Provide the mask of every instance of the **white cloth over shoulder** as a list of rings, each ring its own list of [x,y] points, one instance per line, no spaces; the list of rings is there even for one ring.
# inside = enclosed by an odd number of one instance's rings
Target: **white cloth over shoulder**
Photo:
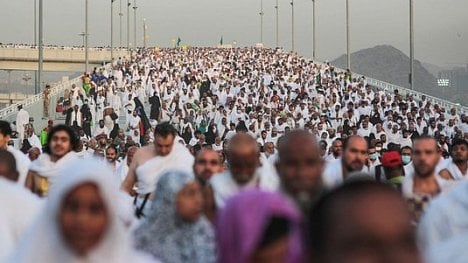
[[[29,191],[22,187],[1,177],[0,178],[0,206],[1,210],[0,217],[0,262],[3,262],[6,258],[17,246],[25,231],[33,221],[37,215],[41,206],[41,200]]]
[[[272,174],[266,173],[260,173],[258,168],[255,174],[251,181],[246,184],[242,186],[236,183],[232,175],[229,171],[223,173],[217,174],[210,178],[209,185],[212,187],[216,206],[219,209],[224,207],[227,200],[241,191],[249,189],[256,188],[266,191],[277,191],[279,187],[279,182],[277,176]]]
[[[67,176],[57,176],[55,190],[51,191],[44,208],[34,224],[27,231],[24,238],[8,262],[17,263],[44,262],[50,263],[77,262],[99,263],[104,262],[122,263],[131,262],[156,262],[150,257],[134,250],[129,230],[125,226],[119,216],[119,208],[122,195],[119,191],[118,185],[112,177],[112,172],[109,167],[94,159],[89,158],[77,160],[62,172]],[[73,252],[63,239],[57,219],[64,199],[73,189],[85,183],[95,184],[104,203],[110,220],[102,237],[98,244],[85,255],[80,256]]]
[[[15,158],[18,172],[19,172],[18,184],[24,186],[31,161],[30,160],[25,154],[11,146],[8,146],[7,150],[11,153],[12,153]]]
[[[176,169],[187,172],[192,173],[194,158],[191,154],[183,145],[179,143],[174,140],[174,145],[171,152],[166,156],[157,156],[149,160],[137,168],[136,171],[138,186],[137,193],[142,195],[154,192],[156,188],[156,185],[160,177],[163,172],[169,169]]]
[[[129,166],[127,164],[127,159],[124,159],[117,167],[115,171],[114,172],[114,176],[117,181],[121,184],[122,184],[125,179],[127,175],[129,170]]]
[[[56,162],[51,162],[50,155],[45,153],[40,155],[39,158],[32,162],[29,169],[30,170],[36,173],[40,176],[47,178],[49,182],[50,188],[54,186],[55,177],[65,169],[72,163],[76,160],[79,159],[77,153],[73,151],[71,151],[61,158]]]
[[[423,250],[428,250],[433,247],[437,247],[440,243],[448,240],[459,234],[464,234],[468,237],[468,182],[464,181],[455,187],[449,192],[433,200],[422,218],[418,228],[418,237],[420,245]]]
[[[414,196],[419,194],[414,192],[414,174],[406,174],[404,179],[402,183],[402,195],[406,198],[414,198]],[[452,186],[454,185],[454,181],[449,181],[444,179],[438,175],[436,173],[435,178],[440,190],[441,193],[445,193],[451,190]]]
[[[430,263],[466,263],[468,258],[468,249],[467,251],[468,243],[468,235],[465,233],[456,237],[441,243],[433,248],[425,254],[425,262]]]
[[[446,163],[445,169],[447,169],[450,173],[454,180],[461,180],[468,179],[468,171],[463,174],[458,167],[453,161],[451,161]]]
[[[325,188],[330,189],[337,187],[342,184],[343,184],[344,180],[343,175],[342,162],[341,158],[340,158],[327,163],[327,164],[324,171],[322,175],[323,185],[324,183]],[[367,167],[365,165],[361,171],[361,172],[366,173],[368,173]]]

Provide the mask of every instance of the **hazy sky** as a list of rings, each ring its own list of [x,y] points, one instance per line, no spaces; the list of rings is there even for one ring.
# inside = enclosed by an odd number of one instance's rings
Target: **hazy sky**
[[[180,37],[183,43],[194,46],[213,46],[218,44],[222,35],[225,43],[237,41],[238,46],[250,46],[260,41],[260,20],[259,16],[260,0],[137,0],[137,42],[142,46],[143,17],[147,20],[149,45],[164,46],[171,46],[171,40]],[[468,0],[414,0],[415,10],[415,56],[418,60],[444,66],[464,65],[468,63]],[[409,46],[409,0],[350,0],[351,49],[354,51],[382,44],[392,45],[408,54]],[[44,10],[45,44],[72,45],[81,45],[83,39],[78,34],[84,31],[84,0],[44,0]],[[333,59],[346,52],[345,15],[345,0],[316,0],[317,26],[317,56],[320,60]],[[33,43],[34,0],[1,0],[0,19],[0,42]],[[110,45],[110,0],[88,0],[90,8],[90,45]],[[295,0],[296,50],[303,55],[310,56],[312,52],[312,0]],[[291,11],[290,0],[279,0],[280,12],[280,45],[287,49],[291,49]],[[264,41],[266,46],[275,46],[275,0],[264,0]],[[122,43],[126,46],[126,6],[127,0],[115,0],[114,5],[114,44],[119,45],[119,5],[121,1],[124,15],[122,26]],[[133,42],[133,10],[131,10],[131,33],[130,41]]]

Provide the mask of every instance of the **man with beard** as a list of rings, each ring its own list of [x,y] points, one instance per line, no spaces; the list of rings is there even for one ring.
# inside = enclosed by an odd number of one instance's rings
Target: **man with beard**
[[[102,134],[105,134],[107,138],[109,136],[111,131],[109,131],[107,127],[105,125],[104,120],[100,119],[102,120],[99,120],[99,126],[95,127],[95,129],[93,135],[95,137]]]
[[[25,186],[35,193],[42,197],[47,196],[49,190],[52,186],[56,177],[72,162],[77,159],[76,153],[74,151],[80,141],[73,131],[71,127],[64,125],[57,125],[50,130],[48,137],[47,144],[44,149],[44,153],[39,156],[39,158],[32,162],[29,170]]]
[[[338,138],[334,140],[331,146],[331,153],[325,157],[325,161],[328,162],[332,162],[340,158],[342,154],[343,148],[343,140],[340,138]]]
[[[341,158],[334,161],[328,163],[326,167],[322,177],[324,184],[326,188],[333,188],[339,185],[353,173],[362,171],[367,168],[365,166],[368,156],[368,144],[366,140],[362,137],[357,135],[352,135],[354,136],[347,137],[343,145],[343,153]]]
[[[445,169],[440,170],[439,175],[445,179],[450,180],[460,180],[468,178],[468,142],[463,139],[455,139],[452,144],[451,154],[452,158],[452,161],[448,162]]]
[[[262,173],[258,171],[261,162],[259,149],[255,139],[245,133],[238,133],[230,140],[226,151],[229,170],[223,173],[214,175],[209,181],[205,193],[205,213],[208,218],[213,221],[218,209],[222,209],[225,205],[227,199],[246,189],[250,189],[255,188],[267,191],[276,191],[278,186],[276,176],[270,173]]]
[[[201,150],[196,154],[194,165],[193,169],[195,176],[201,185],[205,186],[207,182],[213,175],[222,171],[222,165],[219,154],[215,151],[210,149],[205,148]]]
[[[296,130],[288,133],[279,140],[278,149],[278,159],[275,165],[281,181],[281,190],[286,196],[290,197],[302,212],[307,216],[311,204],[321,191],[322,185],[322,180],[321,175],[324,166],[324,162],[320,155],[319,147],[313,135],[304,130]]]
[[[105,156],[113,171],[115,172],[117,168],[119,163],[117,159],[118,159],[118,152],[115,146],[111,145],[105,149]]]
[[[166,171],[172,169],[179,169],[188,172],[193,172],[193,166],[194,158],[186,148],[176,140],[177,132],[175,128],[167,122],[162,122],[155,127],[154,138],[154,142],[137,150],[129,167],[129,171],[122,185],[122,190],[137,198],[134,203],[136,207],[136,213],[138,217],[144,216],[146,211],[151,207],[150,202],[154,197],[150,195],[155,191],[157,183],[161,175]],[[136,191],[133,187],[137,186]]]
[[[402,185],[402,192],[404,197],[408,199],[415,220],[417,221],[431,199],[435,197],[445,190],[448,186],[447,181],[436,174],[436,167],[440,159],[440,155],[437,148],[437,142],[433,137],[425,135],[420,137],[414,141],[412,162],[414,170],[412,173],[406,175],[406,177]]]

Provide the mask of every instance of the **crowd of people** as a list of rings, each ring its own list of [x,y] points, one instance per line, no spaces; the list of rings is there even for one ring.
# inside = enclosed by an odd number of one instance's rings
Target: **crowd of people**
[[[468,182],[468,115],[434,105],[424,97],[417,102],[410,94],[387,93],[367,85],[365,77],[353,78],[351,72],[338,70],[329,64],[321,64],[279,49],[251,48],[220,49],[210,48],[173,49],[138,49],[130,57],[113,60],[111,70],[99,69],[83,74],[81,86],[73,85],[59,101],[66,123],[60,125],[50,120],[47,127],[36,133],[26,110],[20,107],[15,124],[0,120],[0,199],[3,213],[0,217],[0,261],[13,262],[228,262],[464,262],[468,255],[464,247],[468,239]],[[12,138],[18,138],[21,143],[20,151],[11,145]]]

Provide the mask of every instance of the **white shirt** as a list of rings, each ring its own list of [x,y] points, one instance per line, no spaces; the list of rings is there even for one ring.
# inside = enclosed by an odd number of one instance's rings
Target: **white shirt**
[[[0,178],[0,205],[1,209],[0,218],[0,260],[2,263],[17,246],[25,231],[34,219],[41,206],[41,201],[34,194],[22,187],[1,177]]]

